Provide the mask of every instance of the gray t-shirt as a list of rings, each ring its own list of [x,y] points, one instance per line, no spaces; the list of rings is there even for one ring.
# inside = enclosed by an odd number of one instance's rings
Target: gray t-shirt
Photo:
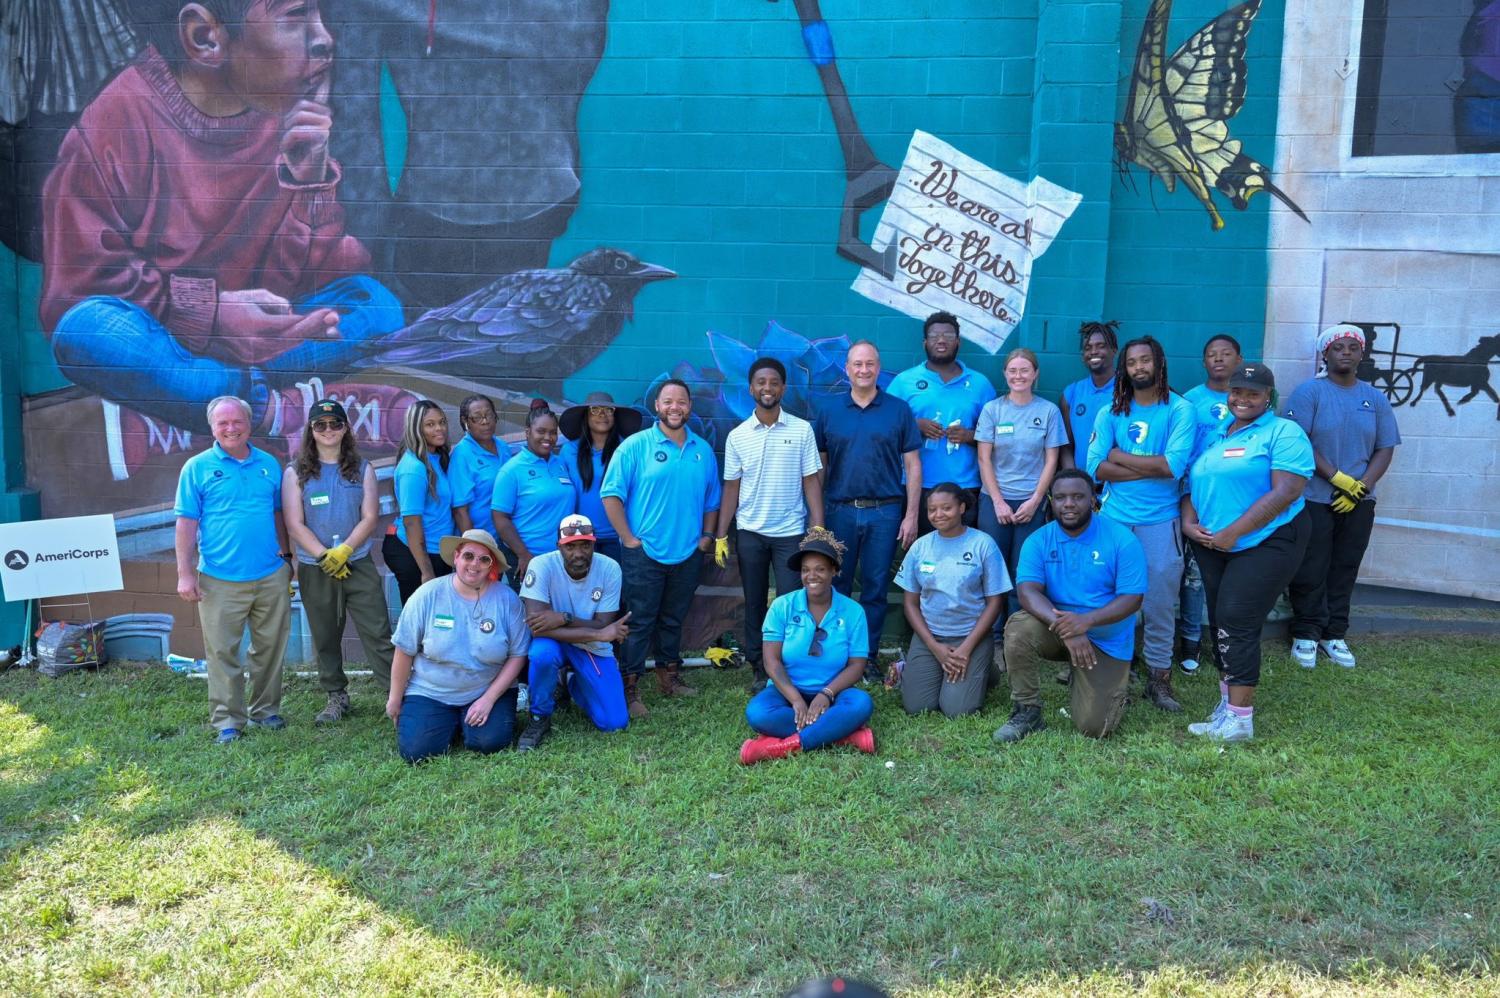
[[[964,638],[972,631],[984,609],[985,598],[1011,591],[1012,584],[997,544],[989,535],[973,528],[966,528],[962,534],[948,539],[935,530],[920,537],[906,553],[896,578],[897,584],[905,591],[917,593],[923,618],[935,636]]]
[[[1008,501],[1029,499],[1034,493],[1045,465],[1047,448],[1067,446],[1067,435],[1060,410],[1052,402],[1035,395],[1026,405],[1018,405],[1007,395],[988,402],[981,411],[976,430],[976,441],[993,444],[991,461],[1002,496]]]
[[[456,592],[453,577],[444,576],[422,584],[405,604],[392,639],[394,646],[413,657],[412,673],[405,694],[423,696],[448,705],[467,705],[478,699],[499,673],[507,658],[527,655],[532,639],[519,598],[504,583],[492,582],[477,600],[464,599]]]
[[[577,619],[592,620],[598,615],[618,610],[620,605],[621,571],[615,560],[596,552],[593,556],[589,571],[583,579],[575,580],[567,572],[561,551],[553,551],[532,559],[521,587],[521,597],[547,604],[555,611],[570,613]],[[579,644],[596,656],[613,657],[612,646],[603,640]]]
[[[1401,438],[1391,405],[1383,393],[1366,382],[1358,381],[1351,387],[1340,386],[1325,378],[1316,378],[1299,385],[1285,402],[1281,415],[1297,423],[1308,436],[1315,451],[1340,470],[1359,480],[1364,474],[1376,449],[1400,445]],[[1326,505],[1332,501],[1332,485],[1327,479],[1314,473],[1303,491],[1306,500]]]

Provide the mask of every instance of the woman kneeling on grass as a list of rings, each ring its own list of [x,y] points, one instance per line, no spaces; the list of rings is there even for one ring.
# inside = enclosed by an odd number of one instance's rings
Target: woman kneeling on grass
[[[461,734],[465,747],[486,754],[510,747],[514,737],[517,694],[515,684],[526,665],[531,638],[519,598],[497,579],[508,567],[492,535],[478,528],[441,539],[441,557],[455,567],[452,574],[423,583],[405,604],[393,638],[395,649],[387,713],[396,725],[399,753],[412,763],[446,752]]]
[[[749,764],[835,744],[848,744],[870,754],[875,751],[873,732],[866,725],[874,706],[868,694],[857,688],[869,655],[866,615],[859,604],[832,587],[845,549],[828,529],[815,527],[801,540],[798,551],[788,559],[789,566],[800,574],[802,589],[779,596],[769,608],[763,628],[763,663],[771,684],[752,698],[746,709],[747,722],[762,735],[742,743],[740,762]]]

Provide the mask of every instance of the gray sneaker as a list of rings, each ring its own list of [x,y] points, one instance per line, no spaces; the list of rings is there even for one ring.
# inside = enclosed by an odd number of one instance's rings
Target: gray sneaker
[[[1226,711],[1225,715],[1221,718],[1217,725],[1206,733],[1206,737],[1212,741],[1227,743],[1240,742],[1252,740],[1254,735],[1254,728],[1253,717],[1241,717]]]
[[[1033,732],[1044,730],[1046,726],[1042,718],[1040,706],[1014,704],[1010,719],[992,735],[993,740],[999,743],[1012,743],[1020,741]]]
[[[1342,639],[1321,640],[1318,644],[1318,649],[1340,667],[1352,669],[1356,667],[1356,659],[1346,642]]]
[[[324,725],[335,724],[341,721],[352,710],[350,698],[346,691],[328,692],[326,703],[322,710],[316,715],[314,721],[315,725]]]

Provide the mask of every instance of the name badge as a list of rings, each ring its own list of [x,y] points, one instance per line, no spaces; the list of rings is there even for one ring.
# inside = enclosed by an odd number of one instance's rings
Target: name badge
[[[324,493],[309,494],[309,505],[314,507],[325,506],[329,504],[330,498],[328,494]]]
[[[996,425],[996,435],[1013,435],[1015,431],[1015,427],[1013,423],[1002,423]]]
[[[435,629],[446,630],[450,631],[454,629],[455,623],[454,619],[451,615],[438,614],[433,619],[433,625]]]
[[[1227,459],[1244,457],[1246,453],[1246,448],[1242,447],[1234,447],[1232,448],[1226,448],[1223,452],[1223,458]]]
[[[923,561],[919,563],[919,572],[926,574],[930,574],[936,571],[936,564],[931,561]]]

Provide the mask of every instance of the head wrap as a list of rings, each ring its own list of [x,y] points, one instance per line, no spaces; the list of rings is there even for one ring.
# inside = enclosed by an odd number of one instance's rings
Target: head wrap
[[[1329,345],[1341,339],[1350,338],[1358,340],[1362,348],[1366,345],[1366,335],[1360,327],[1347,323],[1342,323],[1325,329],[1317,336],[1315,355],[1317,373],[1316,377],[1322,378],[1327,376],[1325,353]]]

